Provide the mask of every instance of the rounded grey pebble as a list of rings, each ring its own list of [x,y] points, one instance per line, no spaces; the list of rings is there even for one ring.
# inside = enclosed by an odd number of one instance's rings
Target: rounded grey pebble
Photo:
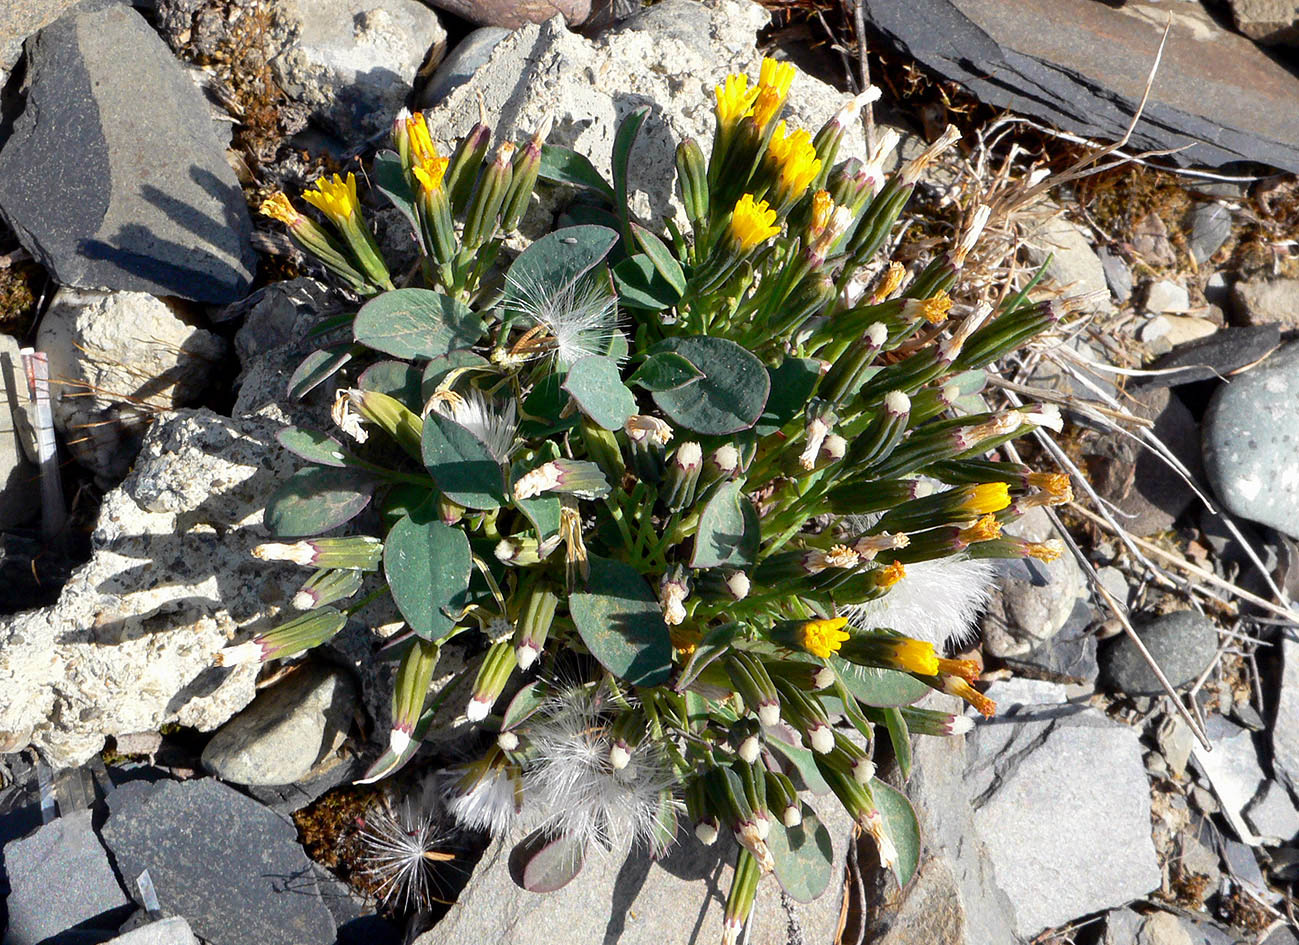
[[[1138,635],[1174,687],[1186,686],[1197,679],[1213,659],[1218,647],[1218,635],[1214,623],[1194,611],[1178,611],[1134,625]],[[1103,646],[1099,656],[1101,682],[1104,688],[1131,696],[1153,696],[1164,692],[1158,680],[1131,640],[1124,633]]]

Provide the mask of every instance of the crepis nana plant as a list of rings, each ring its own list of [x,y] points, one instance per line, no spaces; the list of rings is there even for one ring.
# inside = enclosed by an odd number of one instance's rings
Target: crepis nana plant
[[[972,207],[954,244],[915,272],[877,259],[924,168],[957,138],[954,129],[889,177],[880,168],[896,140],[885,140],[868,161],[838,158],[845,130],[874,92],[856,98],[813,135],[779,120],[795,70],[767,59],[756,84],[732,74],[716,90],[716,128],[709,153],[691,139],[677,147],[676,176],[686,223],[655,234],[628,210],[628,161],[649,108],[631,111],[616,130],[609,182],[581,154],[545,143],[545,128],[523,144],[497,144],[482,121],[444,158],[420,115],[402,114],[372,168],[373,185],[408,219],[419,247],[418,267],[395,275],[379,254],[350,175],[319,180],[302,198],[321,212],[319,223],[278,193],[262,209],[365,304],[319,331],[349,330],[350,340],[312,352],[290,380],[296,397],[332,378],[340,387],[332,419],[349,439],[290,427],[280,442],[307,462],[268,503],[264,522],[281,539],[256,554],[314,568],[293,602],[300,615],[222,653],[225,661],[287,659],[327,641],[377,595],[390,594],[407,627],[385,646],[398,663],[389,748],[366,777],[376,780],[406,764],[437,717],[462,714],[481,729],[486,750],[450,773],[449,809],[463,825],[525,836],[514,851],[526,887],[543,892],[570,881],[593,852],[644,843],[658,856],[677,840],[683,816],[703,844],[729,829],[739,845],[725,916],[725,941],[736,941],[766,873],[798,901],[814,900],[831,884],[832,843],[814,808],[839,802],[876,844],[880,861],[906,883],[920,859],[917,819],[903,794],[874,775],[878,740],[886,739],[904,777],[910,772],[910,736],[964,732],[968,717],[913,706],[930,690],[956,695],[988,715],[994,706],[972,686],[978,665],[945,657],[936,645],[966,630],[988,582],[987,558],[1059,555],[1059,548],[1003,535],[1003,527],[1031,507],[1065,501],[1068,478],[985,457],[1002,443],[1060,418],[1044,406],[993,412],[969,405],[988,365],[1059,321],[1068,307],[1012,293],[1001,305],[954,306],[948,295],[988,216]],[[501,245],[523,218],[539,179],[578,189],[565,224],[507,260]],[[456,639],[473,655],[465,671],[430,693],[440,650]],[[374,502],[382,534],[316,537],[344,526]],[[375,590],[353,603],[369,573]]]

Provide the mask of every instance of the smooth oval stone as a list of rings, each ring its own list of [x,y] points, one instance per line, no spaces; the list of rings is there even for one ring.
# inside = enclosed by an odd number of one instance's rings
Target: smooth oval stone
[[[1192,683],[1209,666],[1217,651],[1218,635],[1215,625],[1205,617],[1193,611],[1178,611],[1135,625],[1137,633],[1174,688]],[[1101,679],[1105,687],[1132,696],[1158,695],[1164,692],[1158,680],[1134,644],[1126,635],[1121,635],[1105,646],[1099,655]]]

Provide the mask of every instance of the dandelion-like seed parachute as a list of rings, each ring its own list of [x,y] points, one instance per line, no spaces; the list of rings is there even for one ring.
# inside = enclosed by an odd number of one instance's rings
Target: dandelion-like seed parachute
[[[508,360],[523,361],[552,356],[561,364],[571,364],[584,357],[606,354],[617,331],[617,300],[607,284],[590,275],[570,282],[558,291],[527,275],[521,276],[511,270],[506,282],[503,305],[506,310],[520,312],[534,325],[508,352]]]
[[[454,854],[439,849],[446,837],[440,829],[434,813],[406,800],[394,810],[383,803],[366,815],[360,837],[365,852],[363,860],[367,874],[377,883],[377,893],[386,906],[409,910],[425,908],[433,901],[439,865],[454,860]]]

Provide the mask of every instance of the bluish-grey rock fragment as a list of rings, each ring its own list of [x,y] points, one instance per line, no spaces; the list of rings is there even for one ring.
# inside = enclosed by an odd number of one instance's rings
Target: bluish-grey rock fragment
[[[4,863],[11,889],[6,901],[9,914],[9,927],[4,945],[33,945],[74,927],[115,930],[130,913],[130,904],[110,866],[105,851],[91,826],[91,811],[82,809],[49,822],[28,836],[8,843],[4,850]]]
[[[493,26],[484,26],[475,30],[460,40],[435,71],[419,95],[420,108],[429,108],[438,104],[456,88],[468,82],[480,66],[486,62],[498,43],[511,33],[509,29]]]
[[[1218,633],[1212,621],[1193,611],[1178,611],[1135,624],[1138,635],[1174,687],[1186,685],[1198,678],[1214,658],[1218,645]],[[1099,659],[1103,682],[1108,688],[1130,696],[1158,695],[1164,691],[1157,678],[1127,634],[1117,637],[1101,650]]]
[[[186,781],[131,782],[117,789],[108,798],[110,813],[102,834],[123,879],[134,893],[134,881],[147,867],[161,906],[168,913],[185,916],[195,934],[213,945],[333,945],[336,926],[319,893],[311,864],[299,846],[293,826],[255,801],[211,778]]]
[[[1299,343],[1291,343],[1280,349],[1259,366],[1235,377],[1216,391],[1203,421],[1203,450],[1205,469],[1215,493],[1230,512],[1299,538],[1299,350]]]
[[[250,242],[251,225],[242,192],[213,129],[208,106],[186,71],[132,6],[107,0],[91,0],[64,15],[27,42],[25,99],[0,150],[0,213],[24,245],[61,284],[87,288],[123,289],[211,302],[230,302],[247,294],[256,261]]]

